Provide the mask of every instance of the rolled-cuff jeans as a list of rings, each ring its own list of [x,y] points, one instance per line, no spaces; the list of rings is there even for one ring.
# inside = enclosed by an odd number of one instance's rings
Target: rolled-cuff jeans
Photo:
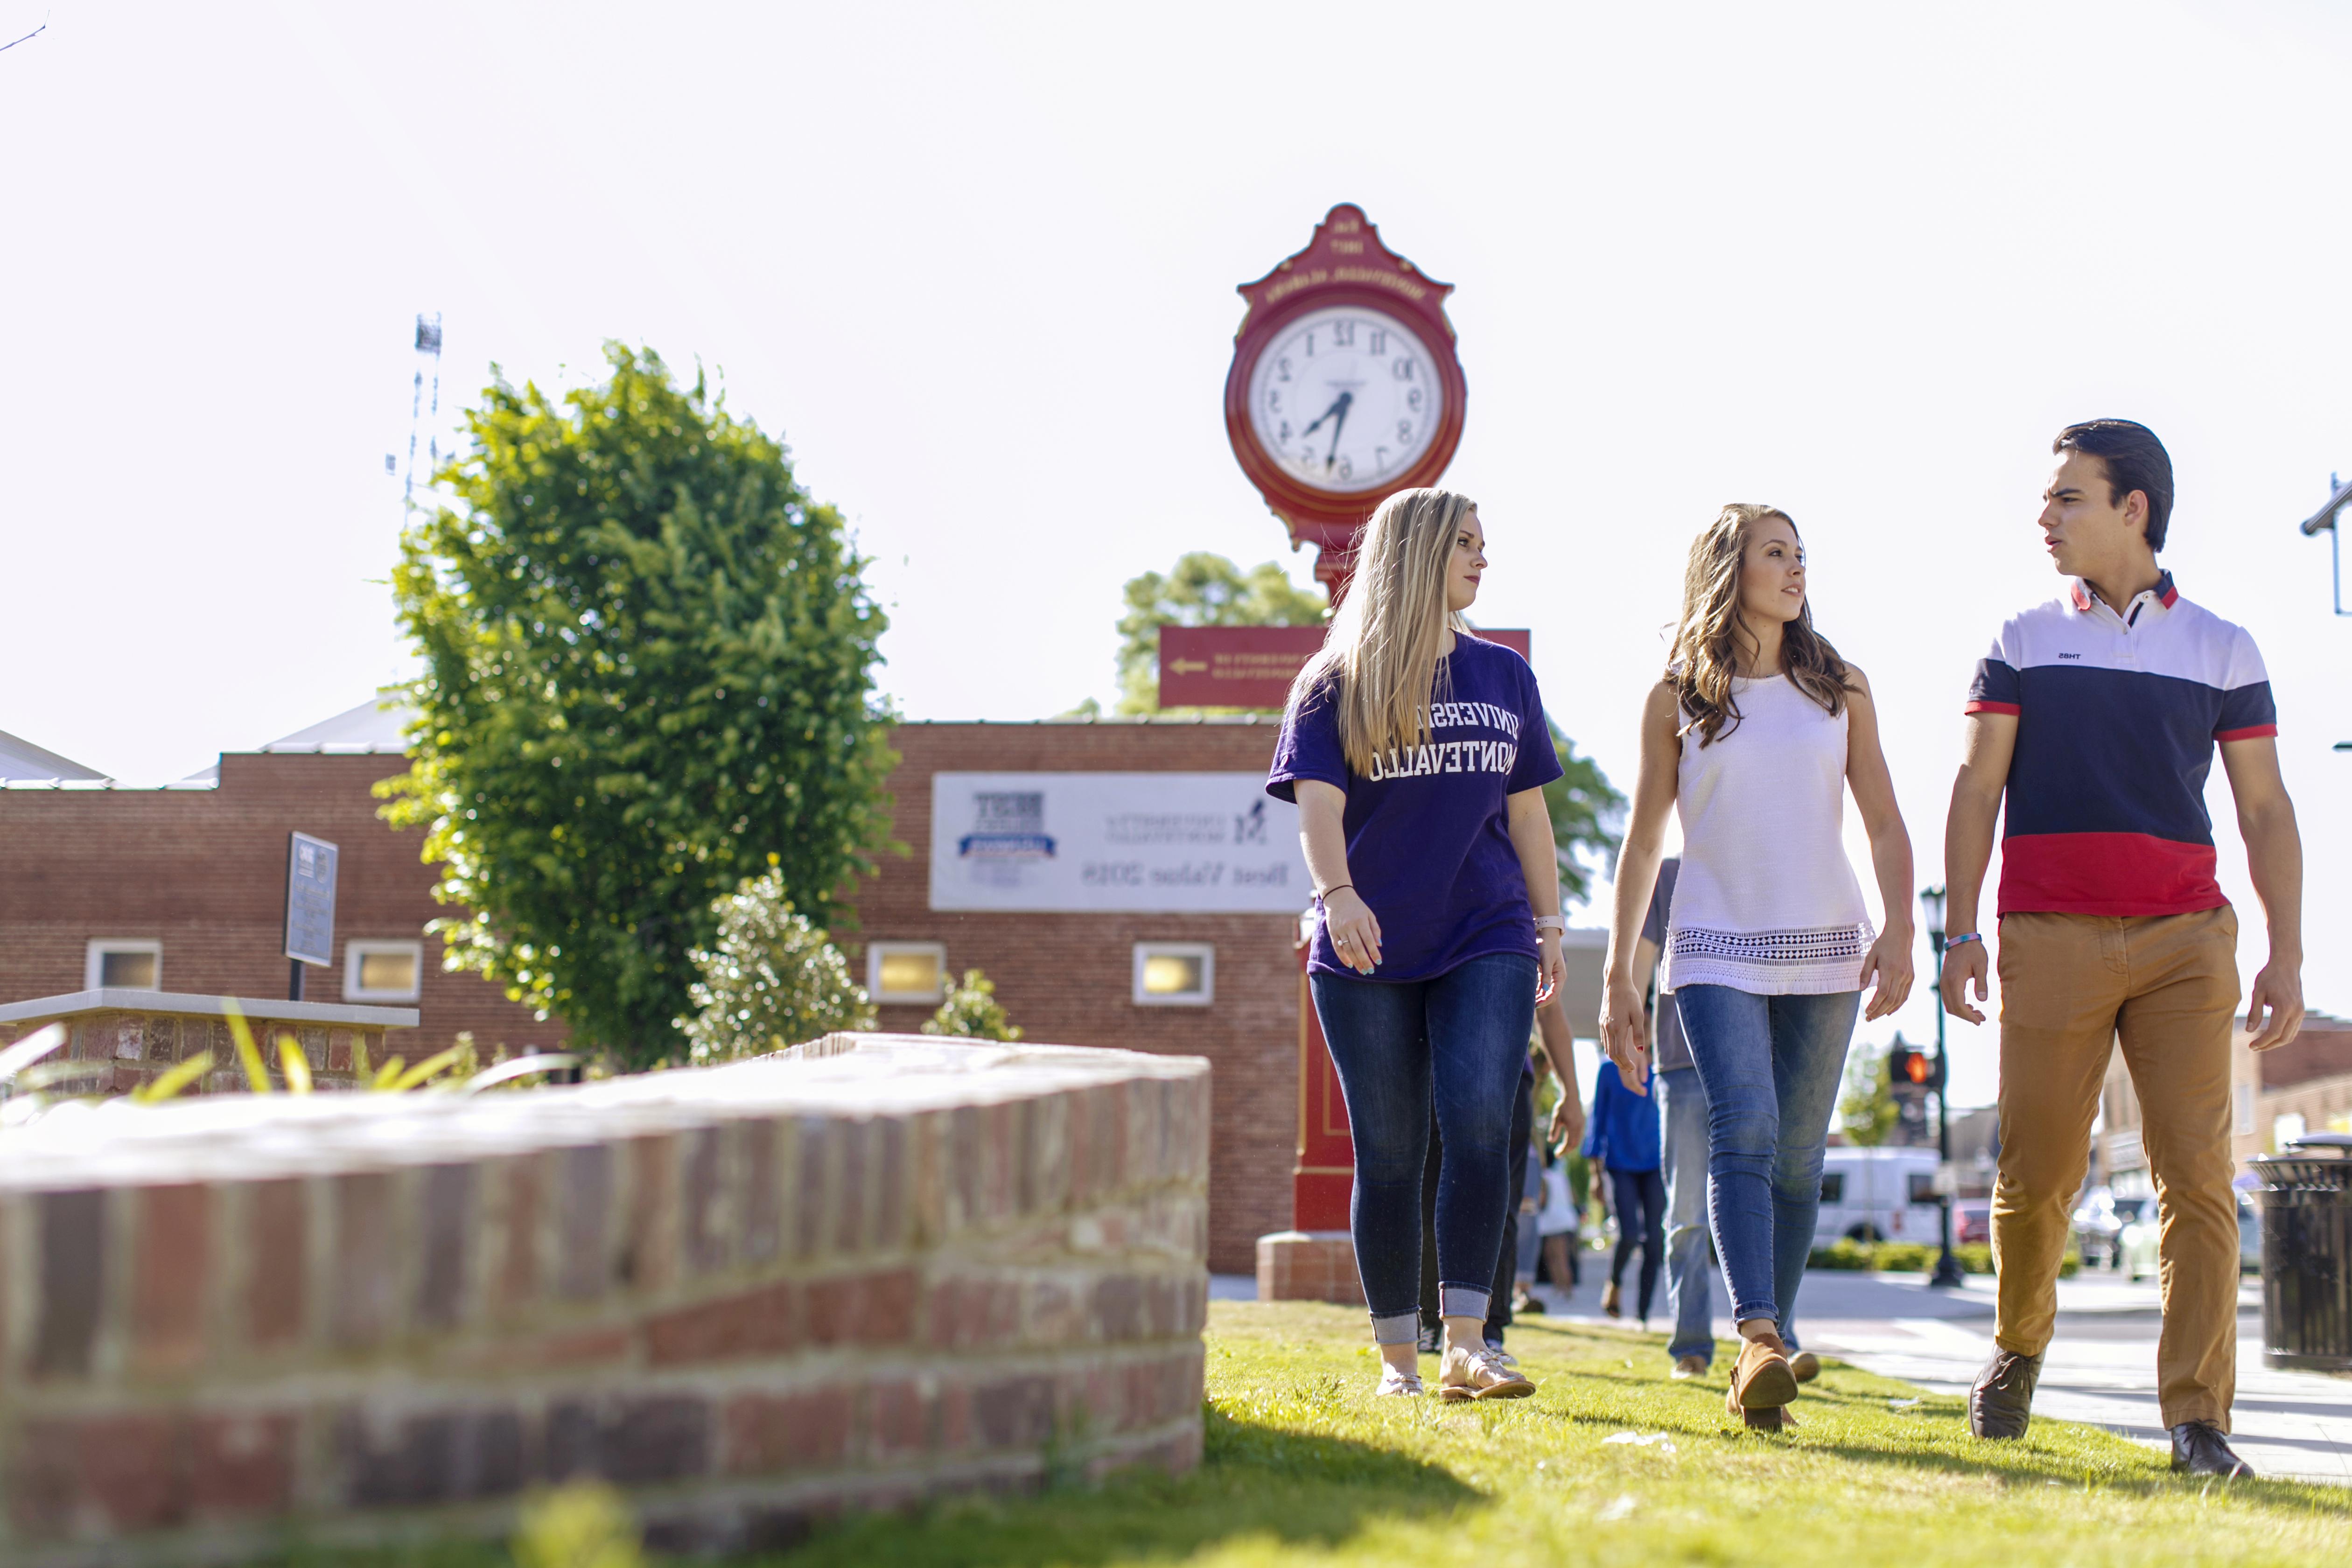
[[[1516,1201],[1511,1131],[1515,1101],[1534,1019],[1538,963],[1521,954],[1494,954],[1469,960],[1442,976],[1396,983],[1317,972],[1309,975],[1313,1000],[1341,1086],[1355,1148],[1350,1226],[1360,1276],[1379,1343],[1411,1343],[1417,1335],[1422,1237],[1421,1189],[1433,1110],[1442,1143],[1434,1228],[1441,1314],[1486,1319],[1501,1249],[1506,1209]]]
[[[1787,1340],[1818,1216],[1826,1134],[1860,1004],[1860,991],[1809,995],[1760,995],[1717,984],[1679,986],[1674,993],[1706,1100],[1709,1130],[1708,1202],[1711,1228],[1736,1322],[1769,1319]]]

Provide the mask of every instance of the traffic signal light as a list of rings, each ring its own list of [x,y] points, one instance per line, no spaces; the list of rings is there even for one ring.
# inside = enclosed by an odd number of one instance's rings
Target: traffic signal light
[[[1943,1082],[1942,1063],[1939,1057],[1926,1049],[1899,1041],[1889,1050],[1888,1069],[1891,1086],[1898,1089],[1906,1087],[1940,1089]]]

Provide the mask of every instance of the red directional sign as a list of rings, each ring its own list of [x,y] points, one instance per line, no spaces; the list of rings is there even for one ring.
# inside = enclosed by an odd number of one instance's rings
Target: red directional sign
[[[1159,701],[1161,708],[1213,707],[1279,710],[1284,707],[1296,673],[1321,646],[1325,630],[1318,626],[1160,626]],[[1529,657],[1530,638],[1527,629],[1480,629],[1478,636]]]

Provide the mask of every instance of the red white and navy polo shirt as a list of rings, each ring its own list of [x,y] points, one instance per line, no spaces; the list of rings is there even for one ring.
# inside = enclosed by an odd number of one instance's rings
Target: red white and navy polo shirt
[[[2020,721],[2007,786],[2000,911],[2063,911],[2111,916],[2168,915],[2225,906],[2215,877],[2216,855],[2203,794],[2216,742],[2275,735],[2276,711],[2263,660],[2249,632],[2179,596],[2168,572],[2118,613],[2075,579],[2067,594],[2007,621],[1976,674],[1965,711],[2016,714]]]

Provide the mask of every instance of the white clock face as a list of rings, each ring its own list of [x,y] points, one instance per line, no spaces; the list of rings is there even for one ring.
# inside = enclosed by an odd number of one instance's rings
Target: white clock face
[[[1433,355],[1419,337],[1393,317],[1361,306],[1334,306],[1305,314],[1287,324],[1264,350],[1251,371],[1250,417],[1259,442],[1290,475],[1318,489],[1345,494],[1391,488],[1427,450],[1437,431],[1444,395]]]

